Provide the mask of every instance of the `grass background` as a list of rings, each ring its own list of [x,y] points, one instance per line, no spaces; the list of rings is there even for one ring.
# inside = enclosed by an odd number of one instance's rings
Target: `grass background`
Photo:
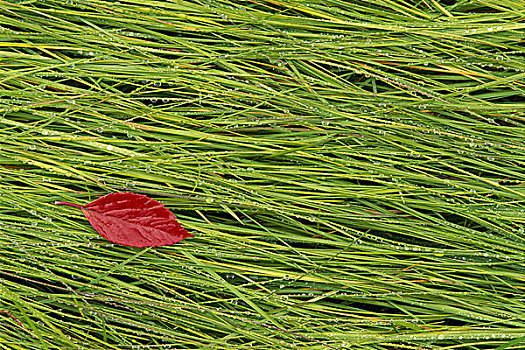
[[[519,349],[525,339],[524,294],[524,215],[525,5],[522,1],[341,1],[337,0],[157,1],[28,1],[0,1],[0,349]],[[110,244],[94,231],[78,209],[52,205],[56,199],[85,204],[114,190],[142,193],[163,202],[195,237],[167,247],[140,249]]]

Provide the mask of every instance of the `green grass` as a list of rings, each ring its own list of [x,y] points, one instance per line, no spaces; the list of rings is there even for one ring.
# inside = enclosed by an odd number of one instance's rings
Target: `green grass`
[[[525,339],[525,171],[525,4],[521,1],[342,1],[338,0],[94,1],[0,1],[0,349],[519,349]],[[167,247],[140,249],[110,244],[94,231],[78,209],[52,205],[57,200],[84,204],[112,191],[134,191],[162,201],[195,237]]]

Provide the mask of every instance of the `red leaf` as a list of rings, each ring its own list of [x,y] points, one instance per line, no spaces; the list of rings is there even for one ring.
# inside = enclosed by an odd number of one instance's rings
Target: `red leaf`
[[[109,193],[84,206],[65,202],[55,202],[55,204],[74,206],[80,208],[88,220],[98,233],[112,242],[128,246],[141,247],[170,245],[192,236],[176,221],[176,217],[161,203],[144,195],[132,193]]]

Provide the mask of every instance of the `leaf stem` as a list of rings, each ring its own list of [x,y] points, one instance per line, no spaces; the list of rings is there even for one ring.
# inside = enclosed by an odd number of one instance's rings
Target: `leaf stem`
[[[67,205],[75,207],[81,209],[84,207],[81,205],[68,202],[55,201],[54,205]]]

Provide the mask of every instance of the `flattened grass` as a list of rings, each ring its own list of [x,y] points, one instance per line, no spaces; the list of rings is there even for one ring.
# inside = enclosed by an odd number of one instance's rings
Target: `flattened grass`
[[[523,47],[525,7],[518,1],[398,2],[368,1],[47,1],[0,1],[0,347],[10,349],[517,349],[525,336],[524,299],[524,114],[525,64]],[[78,209],[52,205],[56,199],[83,204],[111,191],[130,191],[146,194],[166,204],[196,237],[168,247],[139,249],[109,244],[91,228]]]

